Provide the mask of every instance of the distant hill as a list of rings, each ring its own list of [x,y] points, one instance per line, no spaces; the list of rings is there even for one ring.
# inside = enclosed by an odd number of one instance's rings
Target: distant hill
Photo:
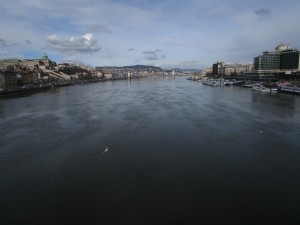
[[[150,69],[154,70],[154,69],[158,70],[162,70],[160,69],[162,68],[154,66],[142,65],[135,65],[131,66],[126,66],[122,67],[125,68],[140,69]]]
[[[187,69],[173,68],[174,69],[170,69],[178,72],[201,72],[201,70],[199,69]]]
[[[133,65],[131,66],[123,66],[119,67],[113,66],[109,66],[95,67],[96,69],[111,68],[120,68],[131,69],[140,70],[138,69],[147,70],[163,70],[159,67],[144,65]]]

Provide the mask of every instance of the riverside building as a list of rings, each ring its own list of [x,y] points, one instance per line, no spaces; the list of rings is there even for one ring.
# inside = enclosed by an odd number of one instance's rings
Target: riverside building
[[[223,62],[218,62],[214,64],[213,63],[211,74],[214,75],[218,75],[219,77],[228,78],[238,76],[243,76],[245,72],[252,70],[252,64],[226,64]],[[208,74],[207,72],[206,74]]]
[[[291,46],[287,44],[280,44],[275,47],[275,51],[265,51],[262,55],[255,57],[253,61],[254,65],[253,71],[246,72],[244,77],[253,78],[264,78],[268,79],[285,78],[291,77],[298,74],[300,70],[300,63],[299,50],[291,48]]]
[[[286,44],[280,44],[276,46],[275,51],[270,52],[268,51],[263,52],[263,55],[258,56],[254,58],[254,70],[257,71],[261,70],[278,71],[288,71],[286,70],[295,71],[299,71],[300,69],[300,63],[299,50],[297,49],[292,49],[290,45]]]
[[[255,57],[254,60],[254,70],[280,70],[280,53],[278,52],[270,52],[267,51],[263,52],[263,55]]]
[[[221,66],[219,70],[219,75],[220,75],[224,77],[237,76],[241,76],[246,72],[252,70],[252,64],[244,64],[246,65],[240,64],[226,64],[222,66]]]
[[[0,69],[5,70],[9,67],[18,67],[22,68],[26,70],[34,70],[39,68],[40,69],[51,69],[55,67],[56,65],[56,63],[55,62],[50,60],[46,54],[45,53],[41,59],[0,59]]]
[[[289,50],[282,51],[281,56],[281,62],[280,66],[281,70],[285,70],[298,71],[300,70],[300,54],[299,50],[295,49],[287,49]]]
[[[219,75],[220,73],[220,68],[224,66],[224,62],[220,62],[218,61],[217,63],[213,64],[212,69],[212,74],[215,75]]]

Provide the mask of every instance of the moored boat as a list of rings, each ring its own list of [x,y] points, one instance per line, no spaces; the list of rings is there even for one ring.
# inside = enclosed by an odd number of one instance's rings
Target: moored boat
[[[299,87],[295,85],[290,85],[292,84],[288,85],[282,86],[278,89],[278,91],[286,93],[297,94],[295,95],[300,95],[300,87]]]
[[[253,91],[268,92],[272,91],[271,90],[271,89],[266,87],[262,85],[254,85],[252,88]]]

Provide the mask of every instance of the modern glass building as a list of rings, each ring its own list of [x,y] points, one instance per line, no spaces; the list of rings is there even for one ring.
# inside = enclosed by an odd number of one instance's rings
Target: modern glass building
[[[254,58],[254,70],[284,70],[282,71],[291,70],[300,70],[300,54],[299,50],[290,48],[290,45],[284,44],[278,44],[280,45],[276,46],[275,51],[269,52],[267,51],[263,52],[263,55],[258,56]]]
[[[294,49],[290,49],[281,52],[281,61],[280,68],[283,70],[300,70],[300,54],[299,50]]]
[[[262,53],[264,54],[260,56],[254,58],[254,70],[280,70],[280,53],[278,52],[266,52],[268,51]]]

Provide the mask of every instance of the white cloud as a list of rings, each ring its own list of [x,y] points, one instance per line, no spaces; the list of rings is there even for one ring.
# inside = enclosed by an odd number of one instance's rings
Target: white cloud
[[[69,38],[59,37],[61,36],[55,35],[50,35],[47,37],[47,41],[50,46],[49,47],[50,49],[58,52],[69,53],[91,53],[96,52],[100,50],[100,48],[97,44],[97,40],[94,37],[92,33],[88,33],[82,36],[73,36]]]
[[[52,53],[60,59],[69,54],[87,63],[92,63],[96,66],[100,63],[104,65],[121,65],[134,64],[137,59],[140,64],[154,62],[158,65],[169,64],[188,66],[200,66],[204,64],[208,66],[218,60],[237,62],[251,61],[253,57],[265,50],[272,50],[277,43],[283,42],[299,48],[300,32],[298,28],[298,16],[300,8],[300,3],[293,0],[287,0],[283,2],[278,0],[256,0],[243,2],[236,0],[229,0],[225,2],[214,0],[179,0],[149,1],[131,0],[127,1],[119,0],[85,0],[53,0],[49,1],[39,0],[15,0],[11,1],[0,1],[0,7],[3,11],[0,15],[0,29],[2,30],[0,40],[0,55],[5,55],[9,54],[17,56],[26,54],[31,51]],[[97,42],[105,49],[110,49],[110,51],[101,50]],[[94,53],[92,56],[78,53]],[[196,63],[193,59],[199,59]]]

